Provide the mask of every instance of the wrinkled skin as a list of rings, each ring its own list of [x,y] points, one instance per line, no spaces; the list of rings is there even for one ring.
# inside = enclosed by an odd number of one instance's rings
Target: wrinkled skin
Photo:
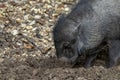
[[[62,61],[64,61],[70,63],[75,63],[78,57],[79,57],[84,54],[86,54],[87,55],[85,63],[85,67],[90,67],[91,65],[91,64],[96,57],[97,55],[96,51],[103,42],[106,42],[110,47],[111,45],[109,52],[109,58],[108,67],[111,67],[117,64],[117,60],[120,56],[120,53],[118,49],[120,46],[118,45],[116,45],[116,46],[113,44],[119,44],[120,36],[120,1],[118,0],[80,0],[78,4],[76,6],[67,16],[63,16],[63,15],[60,17],[53,30],[53,38],[55,46],[56,52],[57,57]],[[113,46],[117,47],[115,48],[113,48]],[[117,55],[117,59],[116,57]]]
[[[54,37],[54,41],[56,50],[56,54],[59,59],[66,62],[70,63],[74,63],[78,57],[79,53],[78,55],[78,50],[79,50],[81,49],[77,49],[79,48],[83,45],[79,45],[81,46],[77,45],[80,44],[79,41],[78,39],[77,41],[78,34],[76,34],[77,32],[76,30],[76,33],[72,33],[71,32],[73,32],[73,29],[71,28],[69,28],[70,31],[70,34],[68,30],[67,32],[68,29],[63,28],[65,29],[60,31],[60,27],[58,28],[54,28],[54,33],[53,31]],[[63,25],[69,26],[67,25],[66,24],[66,23],[69,24],[69,21],[66,21],[65,24],[61,24],[62,23],[65,21],[63,15],[60,20],[59,22],[58,20],[58,24],[55,25],[58,26],[65,26]],[[76,46],[79,46],[78,48]],[[59,34],[61,35],[58,35]]]

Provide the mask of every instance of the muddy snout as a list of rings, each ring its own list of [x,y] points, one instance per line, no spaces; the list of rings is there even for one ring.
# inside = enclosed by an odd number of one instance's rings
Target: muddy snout
[[[71,64],[72,65],[76,63],[77,61],[78,56],[74,55],[76,56],[74,56],[70,58],[63,56],[59,58],[58,59],[62,62],[66,62],[64,63]]]
[[[58,59],[63,62],[70,63],[71,62],[68,58],[64,57],[62,57]]]
[[[57,55],[58,59],[62,62],[69,63],[67,64],[72,64],[76,63],[76,60],[78,57],[77,49],[72,47],[72,46],[68,44],[64,44],[63,47],[59,53],[59,55]]]

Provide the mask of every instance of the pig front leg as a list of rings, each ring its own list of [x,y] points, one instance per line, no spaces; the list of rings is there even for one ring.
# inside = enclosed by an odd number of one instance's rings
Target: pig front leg
[[[120,57],[120,40],[112,40],[108,42],[109,48],[109,61],[107,65],[108,68],[112,67],[116,65],[118,60]]]
[[[88,54],[86,57],[85,63],[84,67],[87,68],[91,67],[92,65],[93,60],[94,61],[97,56],[97,53],[93,53],[95,54]]]
[[[93,61],[94,61],[101,50],[106,46],[106,42],[101,43],[98,47],[97,47],[91,50],[87,53],[85,64],[85,68],[87,68],[91,66],[92,66]]]

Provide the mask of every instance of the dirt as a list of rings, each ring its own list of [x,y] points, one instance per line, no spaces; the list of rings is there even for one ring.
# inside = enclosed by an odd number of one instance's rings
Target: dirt
[[[0,65],[0,80],[119,80],[120,78],[120,66],[118,66],[111,68],[107,69],[105,66],[104,60],[96,60],[94,64],[95,65],[91,67],[86,69],[83,67],[82,66],[80,62],[78,66],[77,64],[77,67],[72,67],[72,66],[61,62],[55,57],[46,58],[42,58],[42,57],[38,59],[35,57],[30,57],[30,56],[24,61],[14,60],[8,59],[6,58]]]
[[[56,21],[61,13],[63,13],[67,14],[71,9],[70,9],[72,5],[76,2],[78,1],[74,0],[0,0],[0,80],[120,80],[120,63],[116,66],[112,68],[106,68],[107,56],[103,53],[105,52],[101,52],[97,59],[94,63],[92,67],[88,68],[87,69],[83,67],[84,61],[84,57],[80,58],[78,62],[75,66],[71,65],[61,62],[56,58],[54,46],[52,38],[52,30]],[[101,57],[101,53],[103,54]]]

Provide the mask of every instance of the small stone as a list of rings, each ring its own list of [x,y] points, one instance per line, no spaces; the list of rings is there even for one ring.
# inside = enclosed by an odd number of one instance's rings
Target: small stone
[[[29,30],[33,28],[32,26],[26,26],[26,29],[30,29]]]
[[[105,68],[103,66],[99,66],[100,69],[104,70]]]
[[[44,8],[48,8],[48,9],[52,7],[53,6],[51,6],[47,4],[46,5],[45,3]]]
[[[51,19],[49,19],[49,22],[53,22],[53,20]]]
[[[0,12],[0,17],[5,17],[1,14]]]
[[[32,6],[35,2],[36,1],[29,1],[29,2]]]
[[[65,11],[68,11],[71,10],[67,7],[66,6]]]
[[[117,67],[120,72],[120,66]]]
[[[29,24],[30,26],[35,24],[37,22],[35,20],[33,21]]]
[[[50,28],[46,28],[46,32],[48,33],[52,30]]]
[[[30,9],[32,10],[30,11],[34,11],[36,14],[38,10],[34,7]]]
[[[31,30],[34,31],[38,28],[36,27]]]
[[[4,60],[5,59],[0,58],[0,62],[1,64]]]
[[[23,34],[24,36],[28,36],[28,34],[24,33]]]
[[[2,24],[1,23],[0,27],[3,28],[6,26]]]
[[[51,79],[53,80],[59,80],[59,78],[58,77],[54,77],[54,78]]]
[[[88,80],[83,77],[78,77],[77,80]]]
[[[45,18],[46,17],[50,16],[48,14],[44,14]]]
[[[16,44],[19,46],[23,45],[22,44],[18,42]]]
[[[26,24],[22,23],[21,26],[22,27],[26,27]]]
[[[9,80],[16,80],[14,78],[10,78]]]
[[[34,19],[35,18],[36,19],[40,19],[42,17],[39,15],[35,15]]]
[[[26,20],[30,19],[29,18],[29,15],[25,15],[24,18]]]
[[[21,23],[23,21],[19,18],[18,18],[15,20],[19,23]]]
[[[33,71],[33,75],[36,75],[38,72],[38,70],[36,69],[34,70]]]
[[[18,4],[13,1],[11,1],[8,3],[14,6],[16,6]]]
[[[18,30],[15,30],[11,31],[11,34],[16,35],[18,34]]]

